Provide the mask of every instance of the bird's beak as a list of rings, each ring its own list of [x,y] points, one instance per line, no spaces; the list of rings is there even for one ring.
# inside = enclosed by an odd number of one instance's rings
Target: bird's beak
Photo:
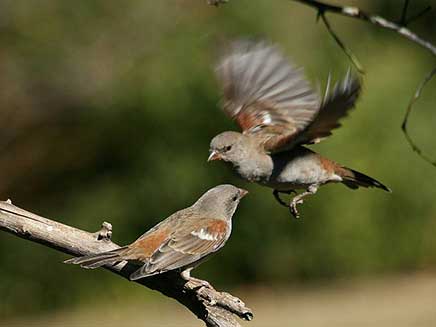
[[[241,189],[239,189],[240,193],[240,198],[242,198],[249,193],[247,190],[239,188]]]
[[[221,159],[221,155],[216,151],[212,151],[209,156],[207,160],[208,162],[216,160],[220,160]]]

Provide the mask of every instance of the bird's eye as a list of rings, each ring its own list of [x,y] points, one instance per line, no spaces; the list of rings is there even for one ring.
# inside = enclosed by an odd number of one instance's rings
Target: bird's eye
[[[232,148],[232,147],[230,144],[228,147],[227,145],[224,149],[226,152],[231,150]]]
[[[235,195],[232,199],[232,201],[237,201],[238,197],[238,196]]]

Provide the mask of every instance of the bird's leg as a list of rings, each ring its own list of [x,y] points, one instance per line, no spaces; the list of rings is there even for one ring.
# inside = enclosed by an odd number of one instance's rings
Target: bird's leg
[[[309,195],[312,195],[316,193],[318,189],[319,185],[315,184],[313,184],[308,187],[306,191],[294,197],[291,201],[289,205],[289,207],[291,214],[296,218],[300,218],[299,213],[297,209],[297,205],[303,203],[303,198]]]
[[[282,205],[283,206],[289,207],[288,206],[282,199],[281,199],[279,194],[281,193],[278,190],[274,189],[273,194],[278,203]]]
[[[296,195],[296,191],[294,190],[281,191],[274,189],[273,194],[278,203],[285,207],[289,208],[289,205],[280,198],[280,193],[283,193],[288,194],[295,193]]]
[[[199,279],[191,276],[190,273],[191,272],[193,268],[192,267],[182,271],[180,274],[183,279],[187,281],[187,287],[194,290],[199,288],[204,287],[211,289],[214,289],[210,283],[204,280]]]

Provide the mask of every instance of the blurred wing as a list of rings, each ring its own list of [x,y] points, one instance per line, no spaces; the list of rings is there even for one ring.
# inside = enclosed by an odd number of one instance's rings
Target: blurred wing
[[[319,96],[310,86],[303,74],[302,70],[295,67],[286,60],[276,47],[264,43],[238,42],[232,47],[231,52],[221,60],[216,69],[218,78],[223,88],[223,95],[224,99],[223,110],[230,118],[236,121],[244,133],[257,136],[264,144],[266,151],[278,151],[309,125],[317,114],[320,108],[320,101]]]
[[[168,241],[158,248],[144,265],[130,276],[130,279],[133,280],[152,275],[162,272],[176,269],[187,266],[216,251],[222,246],[229,236],[227,224],[224,220],[205,218],[203,219],[196,219],[187,224],[181,225]]]
[[[332,134],[332,130],[341,126],[339,120],[347,115],[350,109],[354,108],[356,102],[361,90],[361,83],[358,77],[354,76],[349,71],[343,81],[335,85],[332,92],[329,91],[329,82],[328,84],[324,101],[320,111],[315,119],[299,137],[298,143],[317,143]]]

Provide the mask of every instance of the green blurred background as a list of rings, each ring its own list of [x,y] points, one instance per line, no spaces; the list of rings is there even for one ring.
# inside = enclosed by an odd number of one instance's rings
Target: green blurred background
[[[0,199],[10,198],[17,206],[83,229],[95,232],[105,219],[114,225],[113,240],[121,245],[131,242],[144,231],[173,212],[191,204],[207,189],[221,183],[232,183],[248,189],[251,194],[242,202],[234,220],[234,233],[224,249],[196,271],[196,275],[207,279],[220,289],[243,289],[250,294],[251,289],[308,286],[350,278],[369,278],[436,270],[436,170],[413,153],[399,130],[407,103],[425,74],[433,67],[435,60],[428,52],[396,35],[359,21],[330,15],[330,22],[341,37],[356,54],[366,70],[363,93],[356,109],[334,136],[313,148],[334,160],[379,179],[393,190],[392,195],[376,190],[351,191],[340,185],[325,186],[301,207],[302,220],[293,220],[287,211],[275,202],[269,189],[247,184],[233,176],[224,164],[206,162],[210,139],[221,131],[237,128],[218,108],[220,91],[214,77],[213,66],[227,41],[243,37],[263,38],[279,44],[288,56],[304,68],[311,81],[324,85],[329,72],[339,79],[351,64],[309,8],[291,1],[235,0],[218,8],[206,5],[206,0],[126,1],[33,1],[1,0],[0,5],[0,172]],[[0,322],[72,309],[91,308],[100,298],[118,303],[166,301],[160,295],[124,281],[102,270],[90,272],[62,264],[65,255],[0,232]],[[422,148],[436,158],[434,130],[436,123],[436,81],[431,81],[411,116],[410,131]],[[397,21],[401,14],[401,1],[350,1],[342,1]],[[436,15],[435,10],[409,27],[428,40],[436,42]],[[423,0],[410,3],[411,14],[433,3]]]

